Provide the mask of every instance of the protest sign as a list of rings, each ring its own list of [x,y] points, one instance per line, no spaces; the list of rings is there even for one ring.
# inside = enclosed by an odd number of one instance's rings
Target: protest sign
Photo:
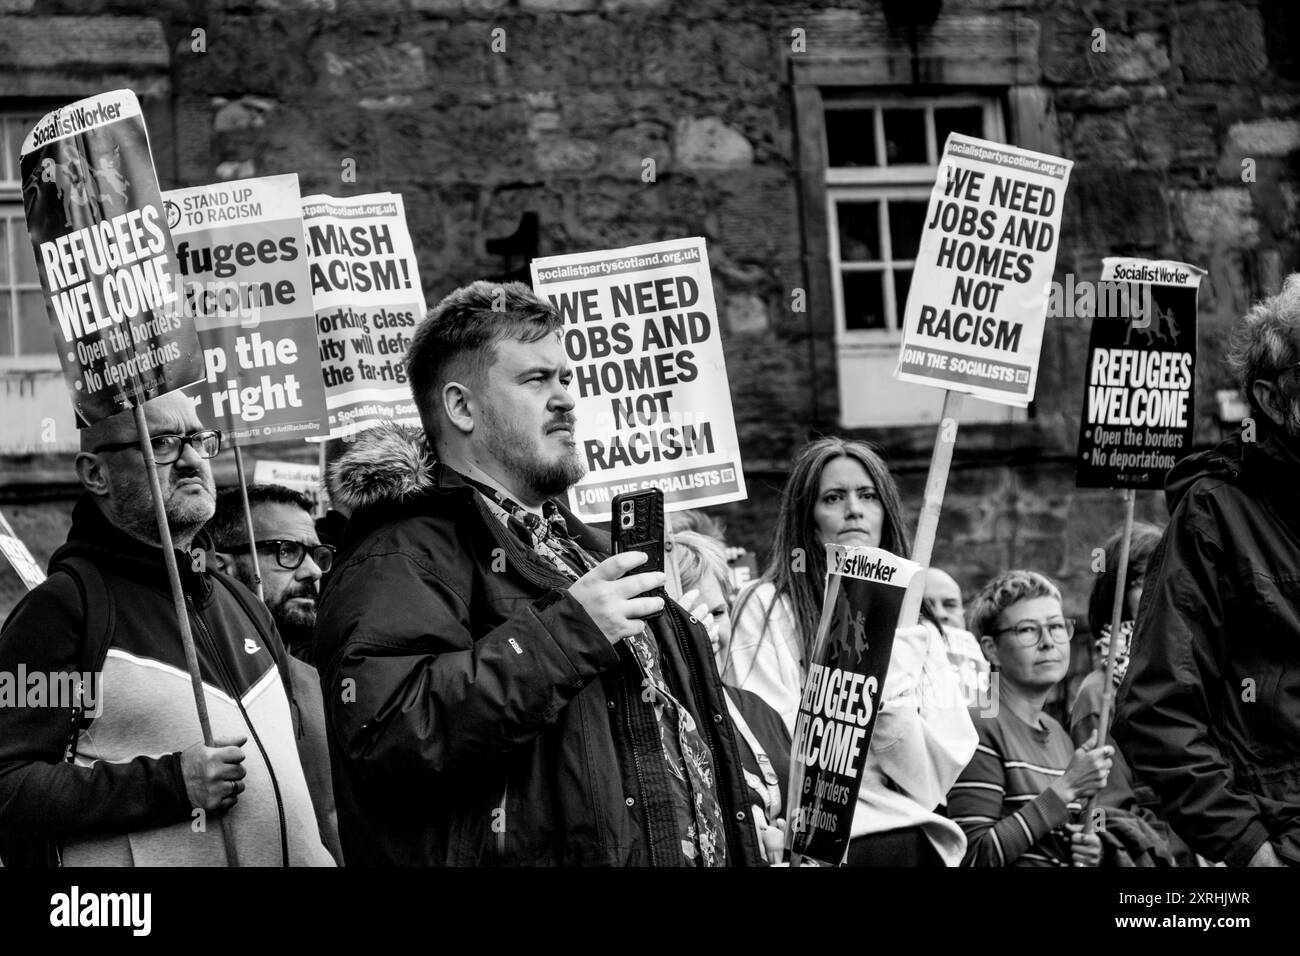
[[[33,589],[45,580],[46,576],[31,553],[4,516],[0,513],[0,549],[28,590]]]
[[[319,498],[321,491],[321,474],[319,465],[266,460],[258,460],[254,465],[253,482],[258,485],[275,484],[300,492],[314,499]]]
[[[407,227],[402,197],[394,192],[339,198],[322,195],[304,197],[302,201],[322,374],[326,390],[329,438],[344,437],[384,421],[420,425],[419,416],[409,387],[403,362],[415,327],[424,315],[425,305],[413,246]]]
[[[84,99],[46,114],[27,135],[20,150],[20,173],[27,222],[56,348],[81,428],[203,377],[202,358],[194,326],[182,316],[176,263],[140,105],[131,90],[120,90]]]
[[[301,200],[296,173],[173,190],[163,194],[180,268],[183,309],[195,324],[204,353],[205,381],[186,389],[203,424],[220,429],[242,444],[326,435],[324,385],[320,369],[311,284],[303,234]]]
[[[1168,470],[1192,448],[1195,413],[1193,385],[1197,345],[1197,297],[1203,270],[1185,263],[1109,257],[1103,260],[1097,310],[1090,336],[1079,437],[1076,482],[1079,487],[1163,489]]]
[[[571,509],[584,521],[608,521],[612,498],[619,493],[657,486],[664,493],[666,511],[676,511],[738,501],[747,498],[705,242],[699,237],[624,248],[536,259],[531,263],[534,289],[554,304],[563,319],[562,337],[571,364],[577,424],[586,476],[568,492]]]
[[[866,765],[869,747],[904,596],[914,581],[921,588],[917,564],[876,548],[826,545],[828,569],[822,613],[793,733],[790,814],[793,854],[838,866],[847,852],[851,826]]]
[[[906,307],[902,343],[896,379],[965,392],[990,401],[1024,408],[1034,397],[1049,288],[1055,264],[1064,194],[1072,165],[1069,160],[952,133],[948,138],[927,212]]]

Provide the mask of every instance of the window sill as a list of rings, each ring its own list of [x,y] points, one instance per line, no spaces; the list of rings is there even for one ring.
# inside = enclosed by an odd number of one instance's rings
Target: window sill
[[[53,352],[43,354],[0,357],[0,374],[62,373],[62,369],[57,356]]]

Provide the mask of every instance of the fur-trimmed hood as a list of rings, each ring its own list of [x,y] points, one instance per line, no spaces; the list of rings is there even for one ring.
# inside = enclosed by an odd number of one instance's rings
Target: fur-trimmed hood
[[[421,428],[383,423],[358,434],[350,448],[329,467],[329,485],[331,497],[341,510],[350,513],[382,503],[399,503],[434,487],[435,462],[425,434]]]

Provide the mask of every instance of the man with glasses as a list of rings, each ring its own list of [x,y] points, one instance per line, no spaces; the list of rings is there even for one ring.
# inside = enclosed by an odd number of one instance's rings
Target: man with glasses
[[[994,713],[972,709],[972,717],[980,738],[976,753],[948,794],[947,813],[967,834],[966,866],[1099,866],[1102,858],[1100,837],[1081,833],[1080,814],[1087,799],[1105,785],[1113,747],[1095,747],[1095,737],[1076,750],[1064,728],[1042,709],[1050,692],[1068,673],[1073,621],[1063,617],[1060,592],[1050,580],[1035,571],[1017,570],[1004,573],[987,584],[972,602],[969,618],[987,659],[997,672],[998,707]]]
[[[248,543],[248,525],[239,486],[224,489],[218,494],[215,514],[205,529],[213,544],[216,566],[256,592],[260,578],[262,598],[290,655],[287,661],[302,727],[299,750],[323,838],[337,860],[342,860],[337,833],[337,823],[319,677],[312,656],[317,601],[322,577],[331,567],[335,548],[319,543],[314,524],[312,502],[305,495],[281,485],[254,485],[247,490],[257,556],[255,565]]]
[[[269,615],[239,583],[207,566],[201,529],[214,512],[214,486],[209,460],[220,451],[220,434],[202,427],[187,396],[174,391],[144,404],[159,483],[201,671],[215,746],[204,747],[155,517],[154,502],[131,411],[84,428],[75,465],[84,493],[74,507],[68,541],[52,557],[48,579],[23,599],[0,630],[0,673],[46,674],[89,673],[82,701],[74,695],[26,695],[13,706],[0,706],[0,832],[6,863],[62,863],[66,865],[224,865],[227,861],[217,816],[225,816],[243,865],[329,865],[298,755],[287,693],[276,660],[287,658]]]
[[[1239,433],[1209,451],[1187,457],[1174,466],[1165,482],[1171,520],[1147,567],[1126,677],[1120,688],[1114,736],[1137,776],[1153,788],[1173,829],[1200,855],[1235,866],[1300,865],[1300,274],[1292,274],[1277,295],[1257,303],[1233,331],[1228,358],[1251,410]]]
[[[322,576],[331,569],[335,548],[320,543],[313,519],[311,501],[300,493],[279,485],[250,485],[247,492],[254,531],[257,562],[255,567],[250,552],[242,498],[239,487],[225,489],[218,495],[215,513],[207,528],[217,554],[218,566],[256,592],[259,576],[264,600],[290,653],[303,662],[313,663],[312,643],[316,619],[316,607]]]

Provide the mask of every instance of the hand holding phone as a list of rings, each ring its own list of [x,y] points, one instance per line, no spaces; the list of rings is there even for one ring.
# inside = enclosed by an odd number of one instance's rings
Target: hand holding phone
[[[636,569],[638,573],[665,572],[665,530],[663,493],[657,487],[616,495],[611,503],[613,550],[616,555],[631,551],[638,551],[647,554],[646,562]],[[661,586],[642,595],[667,598],[667,594]],[[646,617],[654,618],[662,613],[662,609]]]
[[[661,595],[666,576],[661,572],[641,573],[646,558],[642,552],[618,554],[608,558],[571,585],[569,592],[581,605],[611,644],[638,633],[644,626],[644,619],[662,612],[664,604]]]

